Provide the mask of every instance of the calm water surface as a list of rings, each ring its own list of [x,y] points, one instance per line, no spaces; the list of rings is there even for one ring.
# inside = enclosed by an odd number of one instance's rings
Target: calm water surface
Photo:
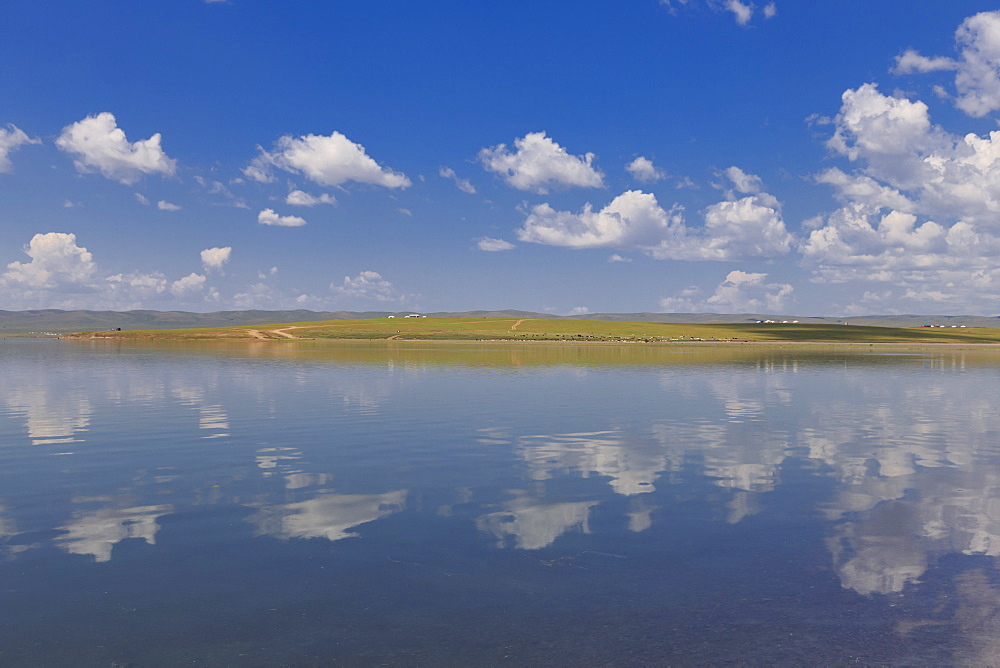
[[[689,664],[1000,663],[1000,353],[964,350],[873,352],[778,347],[697,347],[266,342],[222,345],[120,345],[5,339],[0,351],[0,665],[14,665],[442,665]]]

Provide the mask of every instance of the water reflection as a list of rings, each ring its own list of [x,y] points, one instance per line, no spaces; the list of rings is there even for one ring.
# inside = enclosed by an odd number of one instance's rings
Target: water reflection
[[[530,478],[537,481],[550,479],[560,472],[574,472],[584,475],[595,474],[609,478],[609,485],[616,494],[631,496],[655,491],[654,483],[660,472],[667,470],[668,462],[663,452],[643,447],[620,432],[604,431],[591,433],[524,436],[518,439],[518,452],[527,464]]]
[[[487,514],[476,519],[476,525],[479,530],[495,538],[497,548],[513,547],[526,550],[537,550],[551,545],[561,536],[571,530],[590,534],[588,521],[591,510],[598,502],[591,501],[553,503],[523,495],[503,503],[504,510]]]
[[[69,444],[82,442],[82,436],[89,426],[92,407],[89,399],[83,390],[72,390],[64,386],[46,384],[45,386],[11,388],[4,396],[4,400],[10,412],[23,417],[28,437],[33,445]]]
[[[206,402],[205,393],[202,389],[188,386],[180,386],[171,389],[171,394],[179,400],[181,404],[192,408],[198,412],[198,428],[208,432],[202,434],[201,438],[217,438],[229,435],[229,426],[227,414],[222,406],[218,404],[210,404]]]
[[[151,545],[155,544],[155,537],[158,530],[157,519],[173,512],[172,505],[117,507],[118,501],[113,499],[74,499],[75,503],[82,505],[113,504],[100,506],[92,510],[75,511],[69,522],[56,528],[63,533],[56,540],[56,545],[68,553],[92,556],[97,563],[111,560],[114,546],[127,538],[140,539]]]
[[[994,389],[1000,354],[981,351],[887,355],[818,351],[643,349],[526,346],[495,349],[382,347],[277,349],[273,346],[65,351],[56,360],[25,345],[22,355],[8,355],[0,382],[0,473],[4,497],[0,512],[0,544],[12,562],[51,552],[118,567],[126,543],[156,553],[217,534],[283,555],[329,543],[329,554],[353,554],[358,562],[383,560],[388,542],[396,559],[442,579],[463,567],[467,584],[483,563],[566,564],[583,554],[611,554],[639,582],[661,582],[665,560],[679,569],[721,560],[751,544],[761,563],[772,564],[789,544],[784,569],[800,560],[812,588],[828,580],[857,606],[877,606],[896,636],[918,645],[934,634],[946,635],[949,661],[991,664],[1000,659],[1000,397]],[[759,584],[748,571],[737,596],[720,602],[733,625],[743,624],[775,596],[753,593]],[[724,573],[707,567],[662,596],[708,587]],[[403,558],[387,533],[404,530],[416,556]],[[599,607],[583,585],[566,593],[585,606]],[[591,564],[575,569],[595,579],[608,568]],[[623,596],[608,582],[601,596]],[[615,606],[634,607],[632,598],[615,598]],[[537,582],[521,583],[534,596]]]
[[[299,538],[324,538],[330,542],[358,536],[350,530],[365,524],[397,513],[405,509],[407,490],[398,490],[382,494],[364,495],[352,495],[325,493],[306,501],[279,505],[262,506],[249,520],[256,527],[259,535],[269,535],[280,539]]]

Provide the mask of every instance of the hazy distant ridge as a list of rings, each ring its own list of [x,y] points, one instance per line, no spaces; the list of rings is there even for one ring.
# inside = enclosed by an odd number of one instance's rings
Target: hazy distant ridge
[[[268,324],[346,319],[382,318],[391,315],[402,316],[411,312],[370,311],[362,312],[345,311],[321,312],[305,310],[264,311],[260,310],[224,311],[205,313],[170,311],[135,310],[125,312],[45,309],[26,311],[0,311],[0,334],[57,333],[106,330],[120,327],[125,330],[140,329],[168,329]],[[662,313],[600,313],[570,316],[556,316],[549,314],[508,309],[425,313],[430,316],[488,318],[557,318],[643,322],[682,323],[741,323],[762,320],[790,321],[797,320],[801,323],[849,323],[882,326],[918,326],[922,324],[963,325],[974,327],[1000,327],[1000,317],[973,316],[883,315],[842,318],[766,314]]]

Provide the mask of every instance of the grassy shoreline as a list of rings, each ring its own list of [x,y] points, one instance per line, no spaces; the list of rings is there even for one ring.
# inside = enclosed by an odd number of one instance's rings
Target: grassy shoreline
[[[637,344],[752,344],[904,345],[968,345],[974,347],[1000,345],[1000,329],[974,328],[909,328],[816,324],[689,324],[547,319],[441,318],[389,318],[276,324],[253,327],[239,326],[192,329],[110,331],[84,332],[59,336],[64,340],[153,341],[306,341],[331,340],[354,341],[428,341],[488,343],[537,342]]]

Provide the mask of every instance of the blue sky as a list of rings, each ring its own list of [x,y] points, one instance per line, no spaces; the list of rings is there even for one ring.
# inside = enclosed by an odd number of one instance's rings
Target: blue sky
[[[875,1],[633,0],[629,2],[275,2],[268,0],[125,2],[11,2],[5,3],[6,33],[0,51],[0,309],[54,308],[444,310],[515,308],[555,313],[660,311],[765,312],[828,315],[883,313],[1000,314],[1000,133],[1000,14],[992,3]]]

